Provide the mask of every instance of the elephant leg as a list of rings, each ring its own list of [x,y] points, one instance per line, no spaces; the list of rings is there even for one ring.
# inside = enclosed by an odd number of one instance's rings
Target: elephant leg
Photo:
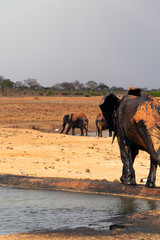
[[[135,174],[135,172],[131,161],[126,160],[126,156],[125,158],[121,157],[122,158],[123,166],[122,175],[120,179],[123,184],[132,185],[136,185]]]
[[[138,154],[139,150],[139,149],[133,146],[131,148],[131,153],[132,161],[130,161],[132,176],[132,180],[133,184],[132,182],[133,185],[136,184],[135,176],[135,172],[133,166],[135,158]],[[125,174],[126,176],[125,169],[125,163],[123,166],[123,170],[122,177],[120,178],[123,184],[125,181]]]
[[[109,137],[112,137],[112,131],[113,130],[109,129]]]
[[[120,179],[122,183],[129,185],[135,185],[136,183],[135,176],[135,172],[133,167],[133,163],[136,155],[137,155],[137,151],[135,149],[133,152],[133,149],[129,144],[127,140],[125,138],[120,140],[118,137],[119,141],[119,143],[121,155],[121,159],[123,163],[123,166],[122,175]]]
[[[102,128],[100,128],[100,137],[102,137]]]
[[[81,130],[81,136],[84,136],[83,129],[82,127]]]
[[[134,164],[135,157],[138,155],[139,151],[139,149],[133,146],[131,148],[132,160],[132,164]]]
[[[61,135],[65,129],[66,123],[65,124],[64,122],[63,127],[60,133]]]
[[[70,132],[71,126],[69,123],[67,130],[66,129],[66,134],[68,134],[69,130]]]
[[[75,135],[75,128],[72,127],[72,135]]]
[[[99,130],[99,132],[98,136],[101,137],[102,137],[102,127],[100,126],[98,130]]]
[[[100,135],[100,129],[98,129],[98,138]]]
[[[157,164],[155,162],[152,158],[151,156],[150,159],[151,160],[150,163],[150,170],[147,180],[146,187],[148,187],[153,188],[157,186],[155,186],[156,176]]]
[[[86,136],[88,136],[88,131],[87,126],[86,128],[85,126]]]

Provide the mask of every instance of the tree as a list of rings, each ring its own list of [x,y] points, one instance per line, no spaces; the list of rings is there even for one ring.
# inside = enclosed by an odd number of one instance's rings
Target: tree
[[[62,90],[62,88],[61,84],[57,83],[51,87],[51,89],[58,90]]]
[[[27,78],[29,79],[23,81],[31,88],[29,89],[35,89],[40,86],[40,85],[36,79],[32,78]]]
[[[126,90],[122,87],[118,87],[114,86],[110,88],[110,91],[117,92],[125,92]]]
[[[95,89],[95,90],[100,91],[108,91],[109,89],[109,87],[103,83],[100,83]]]
[[[25,83],[22,81],[18,81],[15,83],[15,87],[18,88],[22,88],[20,89],[24,88],[28,88],[26,84],[27,83]]]
[[[4,91],[2,83],[3,82],[5,78],[2,76],[0,76],[0,85],[2,92],[3,96],[4,95]]]
[[[71,82],[64,82],[60,85],[62,86],[64,90],[75,90],[74,84]]]
[[[93,89],[97,87],[98,84],[94,81],[91,80],[89,81],[85,84],[87,88],[89,88],[92,92]]]
[[[10,79],[4,79],[1,84],[2,87],[5,88],[11,88],[15,85],[14,84]]]
[[[4,88],[11,88],[15,85],[14,84],[10,79],[6,79],[2,76],[0,76],[0,85],[2,92],[3,96],[4,94]]]
[[[4,80],[5,78],[2,76],[0,76],[0,86],[1,84]]]
[[[141,89],[142,92],[147,92],[148,90],[148,88],[146,87],[142,88]]]
[[[81,83],[77,80],[76,79],[73,83],[73,84],[75,88],[75,90],[81,90],[85,88],[83,83]]]

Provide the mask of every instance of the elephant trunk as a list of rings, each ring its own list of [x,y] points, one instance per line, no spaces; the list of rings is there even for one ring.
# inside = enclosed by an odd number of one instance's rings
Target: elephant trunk
[[[60,134],[63,133],[64,129],[65,130],[66,123],[64,121],[63,126],[63,128],[61,132],[60,133]]]

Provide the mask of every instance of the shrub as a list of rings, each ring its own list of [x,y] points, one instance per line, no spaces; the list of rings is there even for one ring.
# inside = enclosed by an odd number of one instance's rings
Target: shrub
[[[61,93],[63,94],[61,95],[66,96],[71,95],[71,92],[70,91],[66,91]]]
[[[51,90],[47,92],[49,93],[46,94],[46,96],[50,96],[54,94],[53,93]]]
[[[99,92],[89,92],[88,94],[91,96],[100,96],[102,94]]]
[[[148,93],[152,95],[154,97],[160,97],[160,91],[148,91]]]
[[[81,95],[81,96],[85,94],[82,92],[75,92],[74,95]]]

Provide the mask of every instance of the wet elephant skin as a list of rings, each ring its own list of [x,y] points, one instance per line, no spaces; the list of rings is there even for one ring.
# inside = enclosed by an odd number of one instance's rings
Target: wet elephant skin
[[[139,150],[144,150],[150,154],[150,171],[147,180],[146,187],[155,187],[157,165],[160,165],[160,102],[150,95],[137,96],[129,95],[124,96],[122,99],[117,98],[114,94],[110,93],[104,97],[104,100],[100,107],[106,120],[109,119],[110,121],[110,126],[114,132],[114,136],[117,136],[119,146],[121,155],[121,159],[123,163],[123,168],[121,180],[123,184],[136,184],[135,176],[135,172],[133,166],[134,161],[136,156],[139,152]]]

